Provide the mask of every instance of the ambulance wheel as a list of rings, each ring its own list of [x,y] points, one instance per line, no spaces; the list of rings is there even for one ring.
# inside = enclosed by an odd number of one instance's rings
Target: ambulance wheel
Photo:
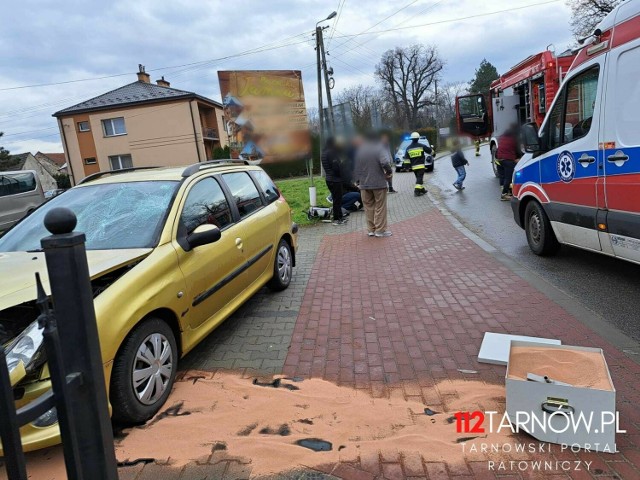
[[[524,223],[527,240],[531,250],[537,255],[542,256],[547,256],[554,255],[558,250],[560,245],[553,231],[548,217],[539,203],[535,201],[530,201],[527,205],[525,212]]]

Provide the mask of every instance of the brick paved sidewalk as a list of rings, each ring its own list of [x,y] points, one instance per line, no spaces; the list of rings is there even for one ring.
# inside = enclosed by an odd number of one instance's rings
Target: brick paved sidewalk
[[[317,377],[365,390],[375,396],[400,394],[434,408],[447,410],[447,398],[457,393],[446,381],[464,379],[503,385],[505,368],[477,363],[477,355],[484,331],[559,338],[566,344],[600,347],[604,349],[617,393],[617,405],[626,434],[617,435],[619,454],[571,453],[566,458],[594,461],[590,472],[599,477],[630,479],[640,478],[640,415],[637,410],[640,400],[640,367],[487,253],[451,225],[439,211],[433,209],[422,215],[393,225],[393,238],[372,240],[360,232],[325,237],[318,252],[294,331],[284,374]],[[465,465],[425,464],[419,459],[381,459],[364,459],[332,471],[350,472],[344,478],[372,478],[382,472],[385,478],[458,478],[496,478],[487,468],[487,462],[472,462]],[[587,472],[572,472],[571,478],[592,478]],[[479,374],[463,374],[458,369],[477,370]],[[562,474],[553,478],[569,478]]]
[[[403,192],[389,197],[392,237],[383,240],[364,236],[362,213],[353,214],[347,227],[324,225],[302,229],[299,262],[291,289],[276,295],[260,293],[187,357],[182,368],[242,370],[247,376],[256,372],[318,377],[369,392],[375,397],[400,396],[446,411],[449,401],[457,395],[452,382],[460,379],[503,385],[505,368],[477,363],[477,355],[484,331],[490,331],[559,338],[566,344],[602,347],[617,391],[617,405],[626,434],[617,435],[619,454],[566,453],[556,458],[593,461],[590,472],[559,473],[550,478],[640,478],[640,390],[640,367],[582,324],[578,320],[452,226],[427,198],[414,199],[411,193],[412,176],[405,174],[393,179],[397,189]],[[419,456],[356,458],[318,471],[298,471],[275,477],[288,480],[371,479],[480,479],[496,477],[477,456],[465,464],[426,462]],[[191,464],[178,471],[156,463],[120,468],[121,479],[239,480],[249,478],[251,469],[245,459],[226,456],[221,452],[213,452],[208,465]],[[497,478],[531,478],[525,473],[510,471],[500,473]],[[463,374],[458,369],[475,370],[477,374]]]

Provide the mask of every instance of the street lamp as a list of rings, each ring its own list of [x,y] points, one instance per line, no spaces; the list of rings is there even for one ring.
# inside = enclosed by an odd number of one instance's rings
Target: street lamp
[[[337,16],[337,12],[335,11],[334,11],[328,15],[325,19],[321,20],[315,24],[317,29],[319,23],[324,22],[324,21],[332,19]]]
[[[337,12],[333,11],[325,18],[317,22],[315,31],[316,39],[317,73],[318,99],[319,131],[319,143],[320,157],[322,153],[322,139],[324,126],[323,115],[322,86],[322,77],[321,48],[324,62],[324,48],[322,36],[322,28],[318,25],[325,21],[330,20],[337,16]],[[313,180],[313,161],[311,161],[310,173],[311,185],[309,189],[310,193],[310,202],[312,207],[316,205],[316,195],[315,186]],[[329,96],[328,100],[330,109],[332,108],[330,98]]]
[[[320,142],[322,145],[322,134],[324,126],[323,116],[322,93],[322,85],[321,72],[324,59],[321,60],[321,53],[324,57],[324,48],[322,34],[322,27],[318,27],[320,23],[333,19],[337,16],[337,12],[333,11],[325,18],[316,23],[316,41],[317,63],[317,72],[318,94],[319,119],[320,125]],[[330,102],[329,103],[329,107],[331,107]]]

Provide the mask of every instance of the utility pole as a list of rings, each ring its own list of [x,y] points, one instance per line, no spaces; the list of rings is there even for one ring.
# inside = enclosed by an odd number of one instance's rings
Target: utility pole
[[[437,77],[434,82],[435,84],[434,88],[435,92],[434,91],[435,109],[435,118],[436,138],[436,149],[440,151],[440,135],[438,126],[439,122],[438,121],[438,82]]]
[[[318,121],[320,125],[320,129],[318,133],[318,142],[320,145],[320,152],[319,156],[322,156],[322,130],[324,123],[322,120],[322,64],[320,61],[320,40],[322,37],[322,27],[316,25],[316,58],[318,69]],[[311,181],[313,185],[313,163],[311,166]],[[321,172],[322,174],[322,162],[320,165]]]
[[[318,25],[337,16],[337,12],[333,11],[325,18],[317,22],[315,31],[316,39],[317,76],[318,92],[318,104],[319,126],[319,158],[322,154],[324,122],[323,113],[322,86],[322,76],[321,71],[323,64],[320,59],[324,60],[323,28]],[[311,161],[310,178],[311,182],[310,193],[311,206],[316,206],[316,193],[313,178],[313,161]],[[329,105],[331,106],[331,98],[329,94],[328,81],[325,70],[325,76],[326,80]],[[325,175],[321,163],[321,175]],[[332,106],[330,110],[332,116],[333,114]]]
[[[319,45],[320,45],[322,60],[322,67],[324,71],[324,77],[326,93],[327,97],[329,117],[328,120],[328,130],[331,135],[335,135],[335,123],[334,114],[331,96],[331,88],[329,82],[329,73],[327,68],[326,57],[322,31],[321,27],[317,32]]]

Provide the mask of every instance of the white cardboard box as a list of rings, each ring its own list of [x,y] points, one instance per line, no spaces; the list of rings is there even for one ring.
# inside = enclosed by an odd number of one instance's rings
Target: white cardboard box
[[[512,426],[528,433],[540,441],[585,448],[594,451],[615,453],[616,413],[615,391],[602,349],[574,346],[512,341],[505,380],[506,386],[506,409]],[[551,357],[542,358],[542,354],[514,357],[513,347],[521,347],[553,349],[566,352],[589,352],[598,356],[592,360],[599,362],[606,377],[601,379],[603,383],[609,383],[606,389],[581,386],[580,375],[571,371],[572,363]],[[545,376],[544,370],[554,367],[563,373],[557,380],[571,385],[531,381],[520,378],[510,378],[510,372],[529,370],[536,375]],[[562,353],[565,358],[572,353]],[[550,359],[557,364],[550,366]],[[586,425],[591,418],[591,426]]]

